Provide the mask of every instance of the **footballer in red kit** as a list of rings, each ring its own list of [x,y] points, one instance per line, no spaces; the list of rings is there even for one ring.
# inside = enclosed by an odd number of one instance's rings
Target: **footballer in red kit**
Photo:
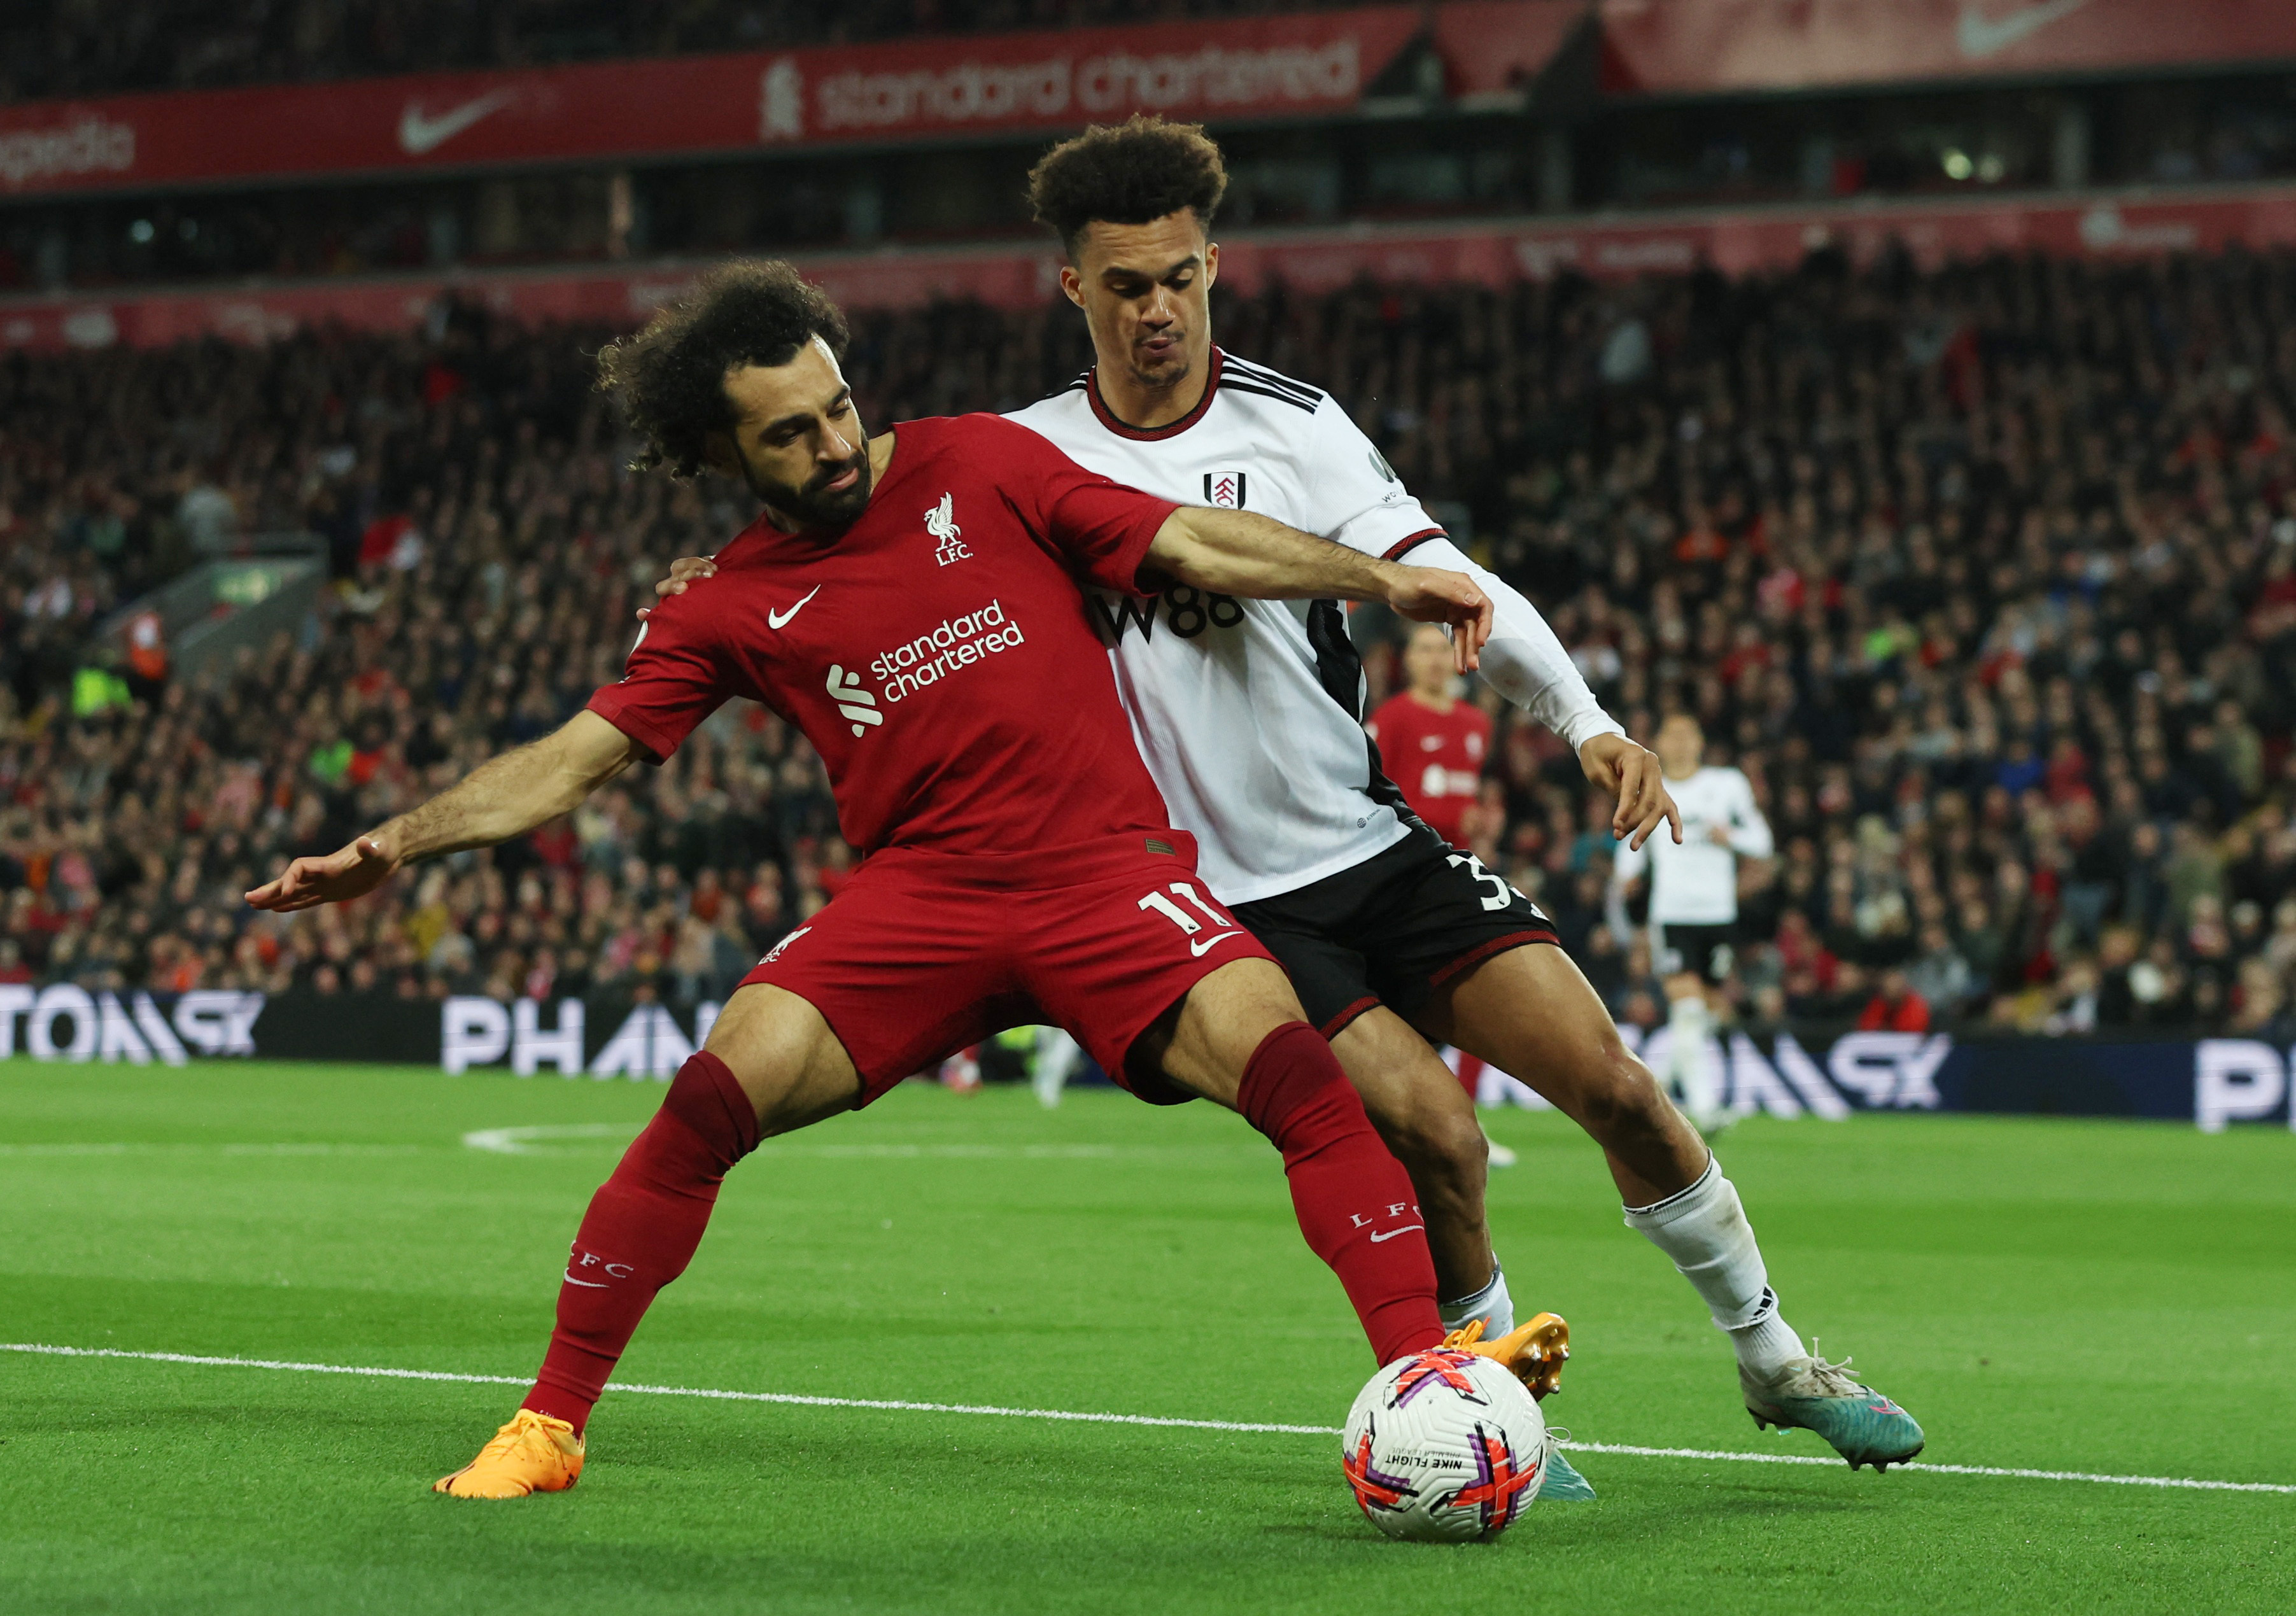
[[[846,890],[747,978],[795,991],[820,1010],[852,1057],[869,1099],[929,1062],[1037,1013],[1070,1028],[1105,1069],[1122,1079],[1131,1041],[1202,974],[1264,950],[1195,884],[1192,839],[1173,829],[1137,751],[1076,578],[1130,590],[1172,505],[1084,472],[1037,435],[992,414],[902,423],[890,463],[864,515],[840,533],[788,532],[762,517],[717,557],[723,590],[693,593],[651,613],[619,682],[598,691],[587,706],[661,759],[728,697],[762,701],[812,739],[828,773],[844,836],[865,858]]]
[[[1136,1093],[1160,1100],[1206,1097],[1239,1112],[1280,1151],[1302,1238],[1334,1270],[1381,1363],[1444,1343],[1496,1359],[1542,1391],[1560,1367],[1560,1321],[1538,1320],[1494,1341],[1441,1325],[1425,1226],[1411,1185],[1275,959],[1196,883],[1192,840],[1171,829],[1119,704],[1107,652],[1088,624],[1080,582],[1132,593],[1172,581],[1234,597],[1380,599],[1407,618],[1454,626],[1462,668],[1472,665],[1490,628],[1489,600],[1464,575],[1374,559],[1245,512],[1182,508],[1085,472],[1028,430],[986,416],[909,422],[872,438],[843,380],[844,316],[785,263],[726,265],[599,357],[602,376],[646,447],[638,466],[738,479],[765,512],[724,554],[722,588],[671,603],[647,621],[621,678],[552,735],[482,766],[457,785],[325,857],[298,859],[248,901],[283,912],[362,896],[411,860],[500,841],[560,816],[631,764],[664,758],[729,696],[764,701],[804,733],[825,762],[844,834],[865,857],[834,899],[778,944],[734,995],[581,1218],[559,1292],[556,1325],[529,1397],[472,1462],[435,1484],[455,1497],[508,1497],[565,1489],[581,1474],[588,1416],[650,1302],[692,1259],[726,1172],[765,1138],[867,1103],[928,1061],[1011,1024],[1057,1021]]]
[[[1414,812],[1448,843],[1462,845],[1462,818],[1477,796],[1492,736],[1492,720],[1480,708],[1453,693],[1452,649],[1448,638],[1439,632],[1414,632],[1404,653],[1406,686],[1381,705],[1365,722],[1365,729],[1379,747],[1382,764]]]

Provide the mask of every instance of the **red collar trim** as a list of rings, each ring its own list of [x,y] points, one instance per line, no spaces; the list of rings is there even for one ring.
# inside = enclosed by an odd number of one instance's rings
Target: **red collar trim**
[[[1105,403],[1097,386],[1097,365],[1087,373],[1086,391],[1093,412],[1103,426],[1118,436],[1135,440],[1157,440],[1177,436],[1195,424],[1209,409],[1218,390],[1224,363],[1224,354],[1216,346],[1212,349],[1206,387],[1198,403],[1185,416],[1160,427],[1150,429],[1136,427],[1117,418]]]

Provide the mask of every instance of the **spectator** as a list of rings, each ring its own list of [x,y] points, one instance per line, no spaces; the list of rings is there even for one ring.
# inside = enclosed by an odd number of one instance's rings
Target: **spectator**
[[[1964,1014],[2072,1026],[2093,989],[2099,1025],[2216,1030],[2289,1004],[2296,942],[2296,439],[2270,425],[2296,407],[2296,350],[2266,339],[2296,296],[2296,255],[2231,254],[2164,266],[2005,259],[1922,274],[1898,261],[1855,275],[1824,258],[1790,276],[1657,278],[1611,294],[1569,277],[1499,287],[1363,286],[1223,301],[1223,341],[1361,406],[1386,456],[1422,496],[1464,508],[1495,567],[1538,598],[1608,706],[1646,739],[1662,711],[1693,712],[1779,832],[1775,869],[1748,871],[1728,997],[1743,1015],[1861,1013],[1895,970],[1939,1025]],[[726,487],[638,480],[586,383],[597,331],[519,330],[464,309],[433,337],[307,332],[266,347],[0,357],[0,955],[36,980],[430,994],[549,983],[670,999],[715,987],[816,910],[846,869],[817,759],[770,713],[723,713],[662,769],[638,771],[536,840],[451,861],[348,909],[280,918],[246,913],[234,886],[294,852],[324,849],[570,710],[616,670],[635,604],[673,555],[713,548],[747,513]],[[182,503],[199,486],[227,495],[239,532],[311,529],[337,546],[347,571],[299,631],[195,678],[160,663],[126,704],[74,714],[69,697],[91,626],[197,559]],[[1520,713],[1497,710],[1462,837],[1568,925],[1604,999],[1630,1019],[1652,1013],[1648,958],[1594,921],[1614,856],[1607,806]],[[1022,403],[1081,368],[1082,329],[1066,307],[1016,316],[964,308],[858,316],[849,368],[871,419]],[[1639,380],[1602,385],[1600,355],[1630,308],[1650,344]],[[1900,340],[1919,304],[1967,337],[1924,361]],[[359,537],[391,518],[422,539],[360,564]]]
[[[1931,1025],[1931,1007],[1926,999],[1911,986],[1906,971],[1893,968],[1882,972],[1878,986],[1857,1014],[1857,1026],[1861,1030],[1926,1032]]]
[[[1924,923],[1919,937],[1920,955],[1901,972],[1912,997],[1949,1016],[1956,1012],[1971,992],[1973,979],[1968,963],[1954,947],[1942,922]]]

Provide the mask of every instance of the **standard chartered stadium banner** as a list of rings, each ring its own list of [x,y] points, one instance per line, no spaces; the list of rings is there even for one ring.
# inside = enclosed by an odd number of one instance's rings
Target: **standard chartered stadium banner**
[[[0,984],[0,1054],[47,1062],[186,1065],[195,1061],[259,1058],[320,1062],[387,1062],[434,1067],[454,1074],[667,1081],[707,1036],[720,1007],[713,1001],[679,1009],[626,993],[544,1002],[455,996],[442,1000],[201,989],[178,994],[95,990],[66,984]],[[2240,1121],[2296,1127],[2291,1104],[2296,1049],[2246,1038],[2040,1038],[1864,1031],[1812,1023],[1731,1032],[1707,1039],[1703,1057],[1719,1075],[1728,1104],[1742,1112],[1837,1120],[1861,1111],[2016,1113],[2150,1118],[2189,1121],[2210,1132]],[[1534,1092],[1502,1073],[1486,1070],[1479,1079],[1482,1103],[1545,1108]],[[1654,1067],[1668,1063],[1669,1031],[1620,1030]]]
[[[1444,64],[1447,91],[1469,106],[1513,107],[1586,21],[1579,0],[1456,0],[1436,6],[1394,4],[1192,21],[1177,32],[1159,19],[1137,23],[519,68],[21,103],[0,108],[0,194],[66,194],[164,185],[746,153],[836,145],[882,145],[1036,131],[1063,132],[1144,111],[1190,119],[1270,121],[1353,111],[1404,49],[1424,38]]]

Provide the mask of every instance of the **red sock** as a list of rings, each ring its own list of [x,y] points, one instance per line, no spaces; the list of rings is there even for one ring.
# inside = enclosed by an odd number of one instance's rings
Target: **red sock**
[[[726,1171],[759,1143],[755,1110],[722,1059],[702,1051],[681,1067],[657,1115],[630,1145],[608,1180],[594,1194],[578,1232],[557,1305],[556,1325],[537,1382],[521,1407],[573,1423],[578,1434],[639,1321],[657,1292],[684,1272],[701,1240]]]
[[[1480,1091],[1480,1078],[1487,1064],[1480,1058],[1460,1050],[1456,1076],[1471,1101],[1478,1101]]]
[[[1305,1021],[1290,1023],[1269,1034],[1251,1056],[1240,1087],[1238,1110],[1282,1151],[1298,1219],[1308,1245],[1337,1272],[1381,1365],[1439,1344],[1445,1334],[1436,1300],[1434,1271],[1415,1194],[1405,1170],[1379,1137],[1326,1040]]]

